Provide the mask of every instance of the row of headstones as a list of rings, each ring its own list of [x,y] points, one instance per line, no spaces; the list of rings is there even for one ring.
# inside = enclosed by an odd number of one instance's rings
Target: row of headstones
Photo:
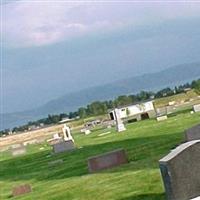
[[[188,129],[185,133],[185,142],[173,150],[166,156],[159,161],[160,167],[161,172],[166,194],[168,200],[189,200],[195,198],[200,199],[200,124]]]
[[[68,126],[64,125],[63,129],[62,129],[64,137],[63,138],[58,134],[54,134],[52,139],[47,140],[48,143],[53,146],[53,149],[54,153],[59,153],[61,152],[75,149],[74,140],[71,134],[70,128]],[[26,153],[26,145],[30,143],[25,142],[27,143],[19,144],[15,144],[11,146],[11,152],[13,156],[16,156],[21,155]],[[37,143],[37,140],[35,140],[34,144]]]
[[[199,171],[200,167],[200,140],[193,140],[194,139],[200,139],[200,125],[198,125],[188,130],[185,135],[187,140],[192,140],[192,141],[185,143],[181,145],[164,158],[160,160],[160,167],[168,199],[171,200],[187,200],[194,197],[198,196],[200,193],[199,189],[200,179]],[[124,149],[122,149],[111,152],[105,154],[92,157],[88,159],[88,166],[89,172],[94,172],[114,167],[128,162]],[[13,189],[13,196],[24,194],[23,193],[31,192],[30,185],[23,185]],[[63,143],[53,144],[60,147],[53,147],[60,149],[56,153],[64,151],[72,150],[72,141],[66,141]],[[52,166],[63,163],[62,159],[49,162],[49,166]],[[63,144],[66,148],[62,147]]]
[[[118,150],[113,151],[103,154],[95,156],[88,158],[87,163],[88,161],[88,170],[90,173],[94,173],[102,170],[109,169],[114,167],[119,166],[123,164],[128,163],[128,160],[125,152],[124,149],[116,149]],[[17,196],[32,192],[32,190],[31,185],[27,184],[23,185],[21,185],[13,188],[12,195],[13,196]],[[48,163],[49,167],[55,167],[65,162],[61,159],[57,159],[59,160],[55,160]]]
[[[168,115],[166,115],[170,113],[166,113],[167,111],[165,113],[167,114],[165,114],[158,116],[157,115],[157,119],[156,117],[157,121],[163,121],[168,119]],[[200,104],[195,105],[193,107],[193,111],[192,109],[191,113],[192,115],[195,111],[195,113],[200,112]]]

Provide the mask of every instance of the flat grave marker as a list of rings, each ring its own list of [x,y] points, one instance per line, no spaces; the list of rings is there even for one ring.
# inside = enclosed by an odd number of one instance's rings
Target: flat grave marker
[[[107,131],[107,132],[102,133],[97,136],[101,136],[100,137],[111,133],[111,131]]]
[[[167,115],[163,115],[165,116],[159,116],[157,117],[157,121],[163,121],[168,119]]]
[[[29,184],[25,184],[23,185],[17,186],[13,188],[12,192],[12,196],[14,197],[22,195],[28,193],[32,192],[31,186]]]
[[[120,149],[113,151],[103,154],[95,156],[88,158],[88,166],[89,172],[95,172],[100,171],[106,169],[112,168],[123,164],[128,163],[128,160],[126,155],[124,149]]]

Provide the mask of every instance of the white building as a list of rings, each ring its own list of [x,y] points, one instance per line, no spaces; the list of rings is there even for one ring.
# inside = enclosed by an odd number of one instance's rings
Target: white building
[[[146,101],[148,102],[144,102],[132,105],[122,107],[118,108],[119,110],[119,115],[121,119],[129,118],[139,120],[143,119],[152,118],[156,117],[156,114],[154,106],[153,101]],[[114,110],[111,110],[109,113],[111,119],[114,120],[115,120]]]

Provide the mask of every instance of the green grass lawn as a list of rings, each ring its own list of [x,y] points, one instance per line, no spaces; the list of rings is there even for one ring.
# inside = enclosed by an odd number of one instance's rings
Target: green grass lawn
[[[109,130],[103,129],[97,130],[86,136],[74,132],[75,141],[78,149],[72,152],[63,153],[58,155],[51,155],[51,150],[49,146],[45,144],[41,145],[33,145],[29,146],[27,155],[17,157],[13,157],[7,153],[0,154],[0,199],[47,200],[164,200],[165,196],[158,164],[158,160],[168,153],[173,148],[182,142],[184,130],[200,122],[200,114],[194,114],[185,113],[170,117],[167,121],[159,122],[152,120],[148,120],[126,125],[127,131],[120,133],[116,133],[114,129]],[[87,163],[87,158],[94,155],[103,153],[118,148],[124,148],[128,156],[129,163],[119,167],[93,174],[88,174]],[[26,183],[31,184],[33,192],[16,198],[11,197],[12,187]],[[57,159],[63,159],[64,163],[54,167],[48,167],[48,162]],[[99,137],[99,135],[110,130],[112,132]],[[45,147],[41,151],[40,147]]]

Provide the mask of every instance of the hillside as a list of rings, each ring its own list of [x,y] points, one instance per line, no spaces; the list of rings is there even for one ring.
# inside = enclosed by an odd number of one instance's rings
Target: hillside
[[[78,109],[79,107],[84,106],[93,101],[97,100],[101,100],[112,99],[118,95],[127,94],[131,94],[139,92],[142,90],[150,90],[155,91],[167,86],[173,86],[185,83],[191,81],[200,77],[200,63],[190,63],[171,67],[165,70],[158,72],[150,74],[145,74],[141,76],[134,77],[128,78],[125,80],[120,80],[112,83],[91,88],[77,92],[65,95],[57,99],[52,100],[48,102],[42,106],[34,109],[22,112],[6,114],[1,115],[3,121],[1,129],[18,125],[25,123],[28,121],[35,120],[46,116],[49,114],[65,112],[74,111]]]
[[[98,100],[113,99],[113,98],[123,94],[130,94],[139,92],[142,90],[157,90],[167,86],[173,86],[181,84],[196,79],[200,77],[200,63],[189,64],[181,65],[169,68],[165,70],[155,73],[147,74],[140,76],[128,78],[125,80],[120,80],[109,84],[91,88],[78,92],[70,94],[65,95],[60,98],[50,101],[46,104],[40,108],[40,112],[48,114],[49,113],[56,113],[65,111],[71,111],[92,101]]]

